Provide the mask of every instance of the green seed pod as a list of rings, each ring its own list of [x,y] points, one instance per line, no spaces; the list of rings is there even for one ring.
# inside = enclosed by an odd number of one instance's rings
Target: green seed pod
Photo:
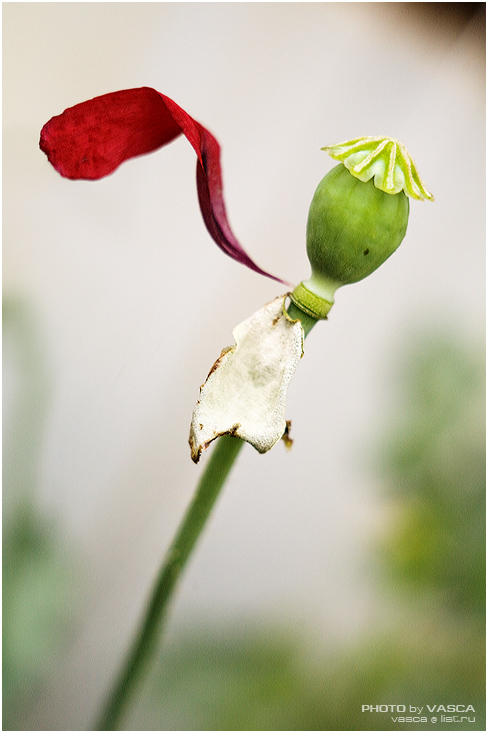
[[[390,195],[376,188],[372,180],[364,183],[352,176],[342,163],[332,169],[322,180],[316,190],[310,207],[307,226],[307,252],[312,268],[312,279],[324,278],[340,285],[356,282],[370,274],[386,260],[397,248],[405,236],[409,212],[409,202],[403,192],[394,195]]]
[[[332,305],[334,292],[340,286],[361,280],[378,268],[399,246],[405,236],[410,206],[407,195],[421,200],[426,199],[433,200],[433,196],[425,188],[408,153],[400,143],[389,138],[361,138],[324,149],[333,157],[343,161],[325,176],[317,188],[310,207],[307,226],[307,252],[312,269],[312,276],[296,288],[291,297],[297,306],[315,318],[325,318]]]

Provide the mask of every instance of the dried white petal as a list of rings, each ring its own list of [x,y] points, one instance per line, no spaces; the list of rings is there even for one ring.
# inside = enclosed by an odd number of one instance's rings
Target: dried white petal
[[[234,329],[233,334],[236,345],[225,349],[212,368],[200,392],[200,396],[193,413],[189,440],[193,461],[198,462],[201,452],[216,438],[225,434],[231,434],[249,442],[261,453],[268,451],[283,435],[286,429],[285,410],[287,388],[303,352],[304,333],[300,321],[292,321],[286,313],[284,305],[287,295],[279,297],[262,308]]]

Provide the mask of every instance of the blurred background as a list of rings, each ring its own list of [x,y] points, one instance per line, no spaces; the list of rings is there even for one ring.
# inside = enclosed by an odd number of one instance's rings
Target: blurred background
[[[372,277],[338,292],[328,320],[313,330],[289,392],[287,417],[292,420],[293,450],[278,445],[265,456],[244,448],[181,583],[155,665],[124,724],[127,730],[355,730],[420,728],[379,713],[361,713],[362,704],[473,705],[475,721],[448,728],[484,730],[484,649],[485,19],[483,3],[3,3],[3,182],[4,730],[90,730],[140,616],[152,582],[205,464],[192,465],[187,438],[199,387],[222,348],[232,343],[232,328],[284,289],[224,256],[207,235],[197,206],[194,153],[184,138],[153,154],[129,162],[100,182],[70,182],[57,175],[37,147],[41,125],[67,107],[108,91],[148,85],[168,95],[214,133],[221,144],[227,212],[235,233],[257,264],[294,284],[310,275],[305,249],[306,214],[316,185],[334,164],[319,148],[354,136],[387,134],[404,142],[436,203],[411,202],[410,227],[402,247]]]

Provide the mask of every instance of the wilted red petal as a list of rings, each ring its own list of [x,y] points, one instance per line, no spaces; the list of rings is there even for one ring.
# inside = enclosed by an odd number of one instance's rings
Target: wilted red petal
[[[40,147],[52,165],[62,176],[72,179],[94,180],[108,175],[127,159],[153,151],[175,139],[181,132],[187,138],[197,154],[197,189],[202,216],[212,238],[225,253],[255,271],[280,282],[285,282],[259,268],[246,253],[233,234],[227,219],[223,197],[220,161],[220,146],[211,133],[191,117],[171,99],[150,88],[145,87],[106,94],[72,107],[50,120],[41,130]]]

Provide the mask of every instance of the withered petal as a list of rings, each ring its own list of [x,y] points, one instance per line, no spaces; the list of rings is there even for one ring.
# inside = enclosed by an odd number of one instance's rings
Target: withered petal
[[[304,332],[299,320],[291,320],[285,310],[286,295],[279,297],[259,310],[234,329],[235,346],[224,349],[212,368],[200,392],[200,396],[193,412],[189,439],[193,461],[198,462],[201,454],[215,439],[225,434],[236,436],[250,443],[261,453],[268,451],[287,432],[288,424],[285,419],[286,397],[289,384],[303,353]]]
[[[105,94],[69,108],[45,124],[41,132],[40,147],[56,170],[63,176],[70,179],[96,180],[109,175],[123,162],[131,158],[154,151],[172,141],[181,134],[187,138],[197,154],[197,186],[200,208],[207,229],[218,246],[229,256],[258,273],[284,283],[281,279],[261,269],[247,254],[234,235],[228,221],[224,203],[219,144],[211,133],[168,97],[151,88],[144,87]]]

